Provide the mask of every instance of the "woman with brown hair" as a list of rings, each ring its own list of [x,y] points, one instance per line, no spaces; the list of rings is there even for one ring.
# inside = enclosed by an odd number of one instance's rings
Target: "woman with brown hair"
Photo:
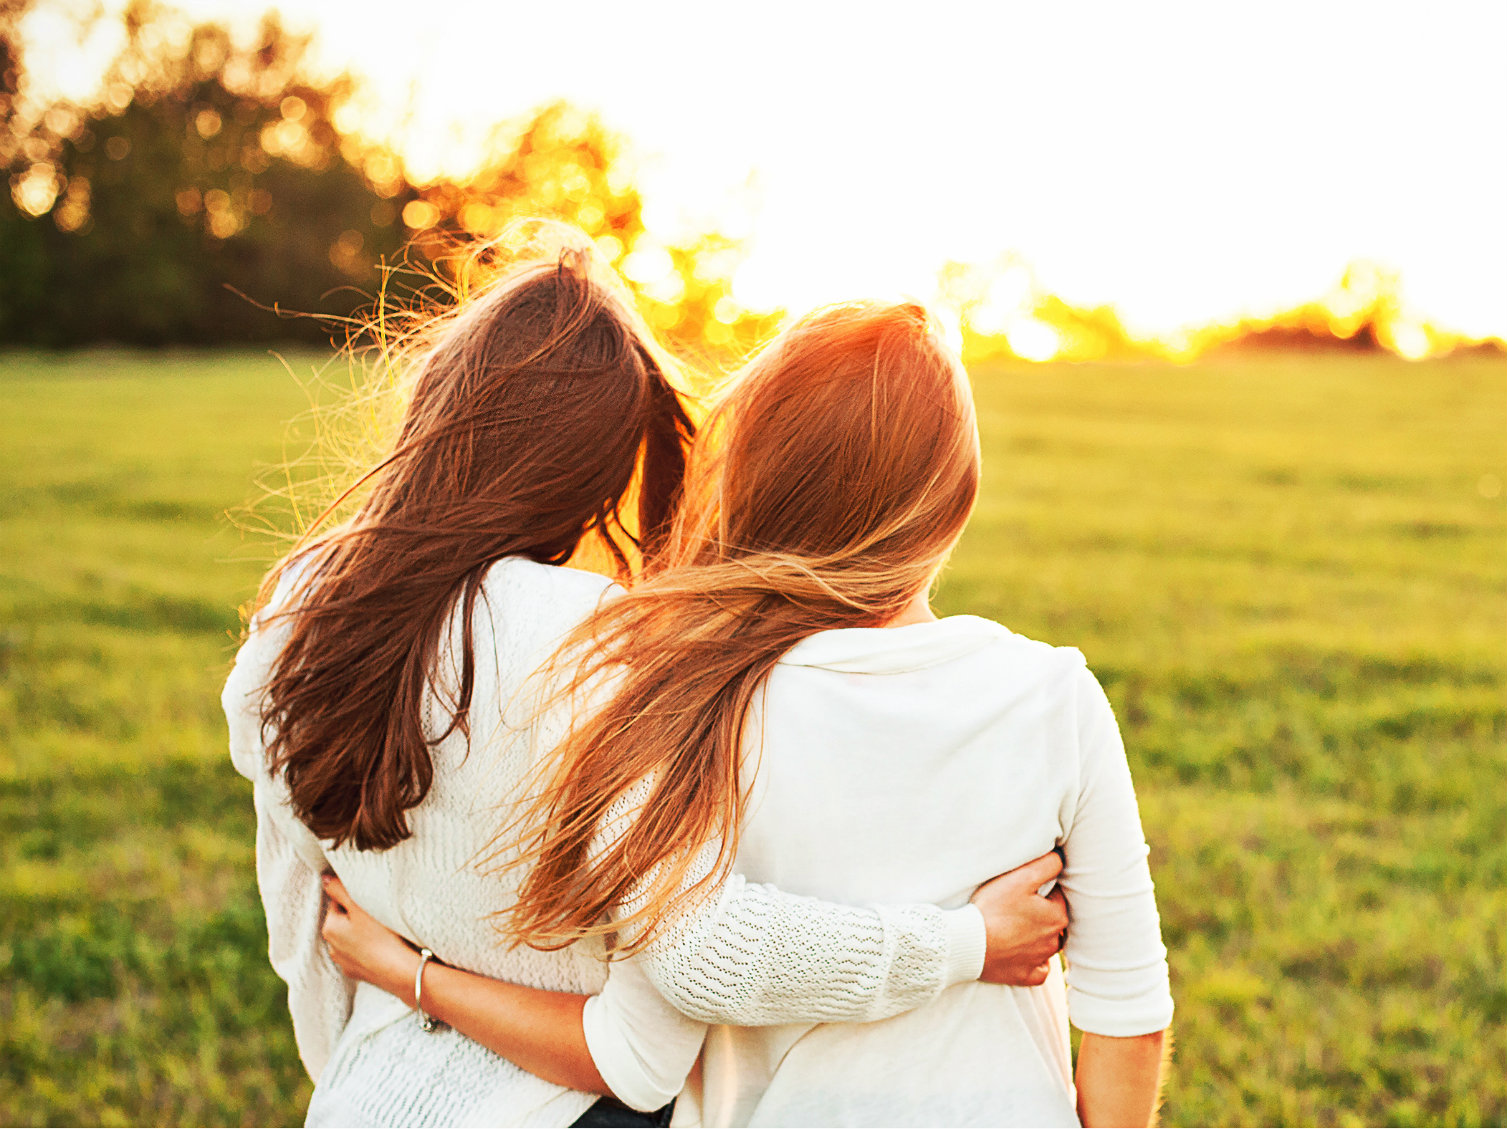
[[[675,1113],[675,1124],[1147,1124],[1154,1111],[1171,997],[1144,841],[1123,746],[1108,702],[1078,651],[1034,642],[977,616],[934,617],[927,594],[973,509],[980,476],[979,445],[967,377],[921,307],[857,305],[822,311],[800,322],[749,365],[702,431],[676,532],[656,567],[625,596],[601,607],[571,637],[575,690],[606,680],[612,693],[558,745],[549,778],[519,823],[529,867],[510,926],[518,938],[541,946],[601,935],[622,954],[653,945],[727,869],[809,895],[853,901],[911,898],[958,905],[992,871],[1057,848],[1065,860],[1060,879],[1073,919],[1061,967],[1030,988],[965,983],[884,1022],[712,1027]],[[337,959],[355,975],[390,981],[412,972],[414,957],[331,886],[341,910],[325,926]],[[446,970],[447,1019],[486,1038],[486,986]],[[702,1032],[665,1021],[657,1047],[664,1060],[690,1067]],[[1084,1033],[1074,1078],[1068,1019]]]
[[[564,567],[586,538],[598,540],[625,574],[631,555],[659,552],[680,492],[691,424],[649,338],[616,288],[578,253],[516,267],[435,327],[418,359],[401,432],[389,455],[364,479],[368,493],[353,519],[298,549],[271,572],[224,694],[233,762],[255,785],[258,869],[274,969],[286,980],[299,1050],[316,1084],[310,1124],[569,1124],[608,1089],[585,1051],[579,998],[618,983],[594,1013],[597,1048],[615,1063],[648,1061],[661,1030],[636,1027],[646,982],[709,1017],[740,1022],[891,1015],[981,973],[1029,979],[1059,908],[1016,889],[985,901],[985,913],[911,904],[860,909],[799,898],[721,874],[675,933],[665,932],[629,974],[608,975],[595,934],[548,950],[500,946],[489,918],[508,906],[524,873],[515,850],[478,867],[499,818],[520,797],[532,770],[536,736],[509,706],[563,637],[612,593],[607,579]],[[376,917],[448,963],[500,980],[539,1005],[540,1055],[515,1054],[531,1074],[451,1029],[437,1029],[399,995],[345,979],[321,945],[322,873],[330,869]],[[652,1070],[622,1068],[644,1107],[671,1097]],[[626,519],[623,499],[637,495],[637,521]]]

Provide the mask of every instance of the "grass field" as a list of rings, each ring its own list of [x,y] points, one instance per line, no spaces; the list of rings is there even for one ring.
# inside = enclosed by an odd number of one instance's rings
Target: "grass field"
[[[1499,357],[1410,364],[1375,357],[1208,360],[1192,367],[984,367],[975,372],[988,462],[985,499],[941,593],[942,610],[988,614],[1029,635],[1081,647],[1104,682],[1124,728],[1142,802],[1178,999],[1177,1056],[1163,1117],[1167,1124],[1502,1124],[1507,1117],[1507,366]],[[255,467],[282,458],[283,424],[306,400],[277,361],[265,355],[0,355],[0,1123],[299,1123],[307,1096],[255,898],[249,789],[229,768],[217,698],[237,631],[236,606],[253,592],[268,546],[242,540],[223,513],[250,498]]]

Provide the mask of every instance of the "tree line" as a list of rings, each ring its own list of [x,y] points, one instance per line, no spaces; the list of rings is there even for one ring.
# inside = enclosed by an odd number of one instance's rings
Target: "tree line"
[[[124,12],[124,43],[89,100],[38,105],[29,100],[20,23],[32,0],[0,0],[0,161],[10,189],[0,193],[0,344],[58,347],[102,342],[147,345],[339,340],[346,326],[369,316],[379,298],[410,305],[452,285],[467,248],[487,242],[518,216],[564,219],[582,229],[615,266],[635,254],[661,266],[630,281],[654,327],[684,349],[715,355],[751,341],[768,324],[732,302],[730,279],[740,248],[714,232],[667,245],[648,233],[624,142],[595,117],[557,102],[512,130],[473,177],[412,184],[398,155],[339,124],[356,85],[350,77],[316,78],[309,64],[310,37],[291,33],[272,12],[249,41],[214,22],[192,23],[171,9],[141,0]]]
[[[743,247],[715,231],[668,243],[647,229],[626,143],[596,118],[562,102],[545,106],[521,123],[503,123],[484,165],[466,178],[414,184],[398,154],[341,125],[358,87],[350,76],[317,77],[309,63],[310,38],[289,32],[271,12],[249,40],[214,22],[195,23],[155,0],[136,0],[121,16],[124,43],[88,99],[41,104],[28,81],[21,22],[35,0],[0,0],[0,165],[9,191],[0,191],[0,344],[59,347],[106,342],[140,345],[339,341],[383,304],[413,306],[460,286],[468,249],[484,246],[519,216],[542,216],[574,223],[625,274],[653,328],[674,348],[713,365],[739,355],[768,334],[779,315],[749,312],[733,299],[731,281]],[[1404,309],[1398,276],[1369,263],[1353,263],[1329,296],[1271,316],[1193,329],[1174,339],[1142,340],[1129,333],[1112,307],[1080,308],[1030,283],[1019,309],[996,310],[991,288],[1025,264],[1009,254],[993,262],[944,265],[937,280],[944,303],[959,313],[966,355],[1041,360],[1186,359],[1214,348],[1385,349],[1408,356],[1435,355],[1464,347],[1499,349],[1426,324]]]

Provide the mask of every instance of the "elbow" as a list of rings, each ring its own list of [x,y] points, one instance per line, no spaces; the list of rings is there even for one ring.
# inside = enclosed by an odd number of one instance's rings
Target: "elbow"
[[[621,1086],[607,1086],[608,1095],[639,1113],[655,1113],[674,1101],[678,1095],[678,1090],[667,1090],[644,1081],[640,1084]]]
[[[603,1006],[604,996],[595,996],[588,1001],[582,1013],[582,1030],[585,1046],[597,1084],[573,1087],[606,1095],[639,1112],[653,1112],[661,1109],[676,1098],[700,1050],[700,1037],[693,1041],[660,1032],[658,1037],[645,1037],[619,1014],[613,1015]]]
[[[1074,1026],[1082,1031],[1112,1038],[1128,1038],[1154,1035],[1171,1026],[1175,1004],[1165,983],[1126,994],[1114,994],[1107,992],[1090,993],[1070,983],[1068,990],[1069,1014]]]
[[[671,1103],[677,1096],[684,1081],[684,1074],[670,1077],[656,1070],[641,1058],[635,1055],[622,1056],[605,1056],[593,1063],[598,1084],[575,1087],[608,1096],[640,1113],[653,1113]]]

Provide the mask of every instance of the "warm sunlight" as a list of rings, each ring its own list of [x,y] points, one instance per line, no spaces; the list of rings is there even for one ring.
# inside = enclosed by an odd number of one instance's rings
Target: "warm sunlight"
[[[1507,1125],[1507,582],[1507,1],[1153,0],[708,3],[704,0],[0,0],[0,1125],[1062,1125]]]
[[[944,264],[1012,264],[973,312],[970,329],[1026,359],[1087,358],[1115,351],[1032,307],[1048,294],[1075,310],[1111,310],[1126,340],[1183,358],[1240,325],[1285,324],[1289,310],[1321,311],[1334,335],[1353,335],[1367,298],[1333,290],[1352,263],[1375,263],[1394,280],[1382,344],[1407,357],[1430,355],[1454,343],[1507,335],[1507,148],[1507,95],[1495,49],[1507,36],[1507,9],[1465,2],[1430,6],[1426,21],[1405,10],[1358,5],[1094,5],[1086,8],[932,5],[924,20],[784,2],[735,12],[682,2],[653,3],[631,22],[603,2],[578,6],[566,33],[547,9],[308,0],[282,9],[289,26],[314,31],[321,66],[355,73],[361,90],[337,121],[394,146],[414,180],[469,173],[502,141],[494,130],[556,97],[585,108],[627,139],[651,240],[601,249],[660,302],[674,306],[681,284],[661,243],[693,229],[747,236],[731,293],[746,309],[795,309],[858,295],[905,293],[931,300]],[[27,18],[41,82],[82,96],[115,45],[107,28],[74,43],[80,0],[51,0]],[[186,0],[187,14],[253,26],[256,12],[232,0]],[[590,184],[582,176],[547,185],[545,195],[583,205],[577,223],[594,230]],[[261,138],[268,154],[296,152],[306,139],[293,112]],[[37,170],[16,188],[23,208],[45,211],[57,189]],[[474,201],[457,218],[473,235],[496,229],[502,215]],[[440,216],[422,199],[401,209],[407,228],[422,231]],[[375,181],[398,171],[368,168]]]

